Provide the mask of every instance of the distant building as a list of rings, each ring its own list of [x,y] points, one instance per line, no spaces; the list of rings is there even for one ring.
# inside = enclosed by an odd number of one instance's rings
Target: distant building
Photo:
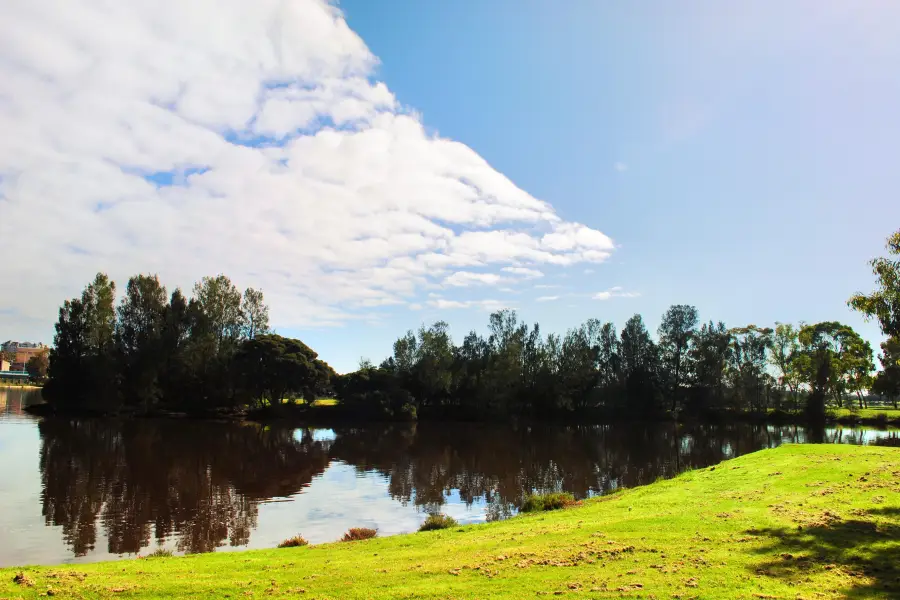
[[[29,342],[5,341],[0,347],[0,351],[14,355],[13,359],[6,369],[0,369],[4,371],[25,371],[27,363],[32,357],[49,351],[49,348],[41,343]]]
[[[0,360],[0,372],[10,371],[11,367],[11,365],[8,361],[1,359]]]

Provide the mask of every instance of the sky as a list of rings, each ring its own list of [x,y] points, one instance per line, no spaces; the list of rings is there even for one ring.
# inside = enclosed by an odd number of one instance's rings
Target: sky
[[[859,2],[609,2],[346,0],[336,5],[317,0],[122,0],[5,0],[0,6],[0,233],[6,251],[0,264],[0,338],[51,342],[58,307],[103,270],[123,288],[130,275],[156,272],[167,287],[188,290],[203,276],[226,273],[238,287],[263,290],[276,332],[301,338],[339,371],[353,370],[362,356],[379,363],[403,331],[445,319],[457,341],[472,328],[484,332],[490,311],[509,307],[544,331],[562,332],[592,317],[621,324],[639,312],[653,332],[668,305],[695,304],[702,318],[735,326],[839,320],[852,325],[877,347],[879,329],[847,309],[847,297],[875,286],[866,261],[882,253],[885,238],[900,227],[900,7],[890,0]]]

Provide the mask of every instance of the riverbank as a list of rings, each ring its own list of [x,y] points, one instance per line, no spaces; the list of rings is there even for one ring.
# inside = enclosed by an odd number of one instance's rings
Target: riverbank
[[[111,413],[86,410],[69,411],[59,410],[47,403],[32,404],[24,409],[33,416],[47,416],[137,418],[186,418],[220,420],[250,421],[271,424],[334,426],[349,424],[410,422],[409,418],[390,418],[381,414],[362,413],[342,405],[334,399],[323,399],[311,403],[288,403],[252,409],[241,407],[188,412],[162,409],[142,410],[136,407],[127,407]],[[547,415],[537,419],[526,416],[485,416],[461,414],[450,412],[420,412],[417,420],[424,422],[451,422],[488,423],[535,420],[544,423],[571,424],[600,424],[621,422],[736,423],[787,425],[810,425],[809,419],[803,411],[770,410],[766,412],[721,411],[706,411],[698,414],[680,413],[660,413],[640,416],[594,411],[583,413],[562,413]],[[845,409],[829,409],[823,422],[814,425],[843,425],[900,428],[900,410],[891,408],[876,408],[853,410]]]
[[[350,543],[334,543],[294,549],[216,553],[169,558],[151,558],[84,565],[0,570],[0,596],[34,598],[51,591],[60,597],[118,598],[185,597],[423,598],[532,597],[548,594],[573,597],[686,598],[896,598],[900,592],[900,449],[827,445],[789,446],[754,453],[665,481],[585,502],[576,508],[517,517],[506,521]],[[285,528],[284,538],[304,533]]]

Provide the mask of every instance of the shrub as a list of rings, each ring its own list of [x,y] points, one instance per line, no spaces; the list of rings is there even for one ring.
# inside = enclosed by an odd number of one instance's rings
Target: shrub
[[[346,542],[365,540],[376,537],[377,533],[376,529],[366,528],[351,528],[342,537],[341,541]]]
[[[530,494],[526,495],[518,512],[535,512],[553,510],[564,508],[577,503],[571,494],[563,492],[557,492],[546,494]]]
[[[429,514],[418,530],[419,532],[445,529],[455,527],[458,525],[456,520],[449,516],[441,514]]]
[[[157,558],[172,557],[173,553],[171,550],[163,548],[158,548],[152,552],[147,554],[145,558]]]
[[[278,544],[277,548],[303,547],[308,545],[308,541],[300,535],[295,536],[287,539]]]

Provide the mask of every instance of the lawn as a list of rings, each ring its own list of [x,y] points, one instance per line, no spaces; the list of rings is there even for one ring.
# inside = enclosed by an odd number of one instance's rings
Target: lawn
[[[843,408],[835,408],[830,410],[837,419],[854,418],[862,420],[873,420],[882,419],[886,421],[896,421],[900,420],[900,409],[895,409],[887,407],[880,407],[876,408],[853,409]]]
[[[900,448],[832,445],[791,445],[747,455],[715,466],[561,510],[528,514],[501,522],[355,542],[281,549],[132,560],[84,565],[0,570],[0,597],[36,597],[49,591],[61,598],[144,598],[183,597],[206,598],[527,598],[553,594],[573,598],[748,598],[899,598],[900,589]],[[304,533],[285,530],[284,538]]]

